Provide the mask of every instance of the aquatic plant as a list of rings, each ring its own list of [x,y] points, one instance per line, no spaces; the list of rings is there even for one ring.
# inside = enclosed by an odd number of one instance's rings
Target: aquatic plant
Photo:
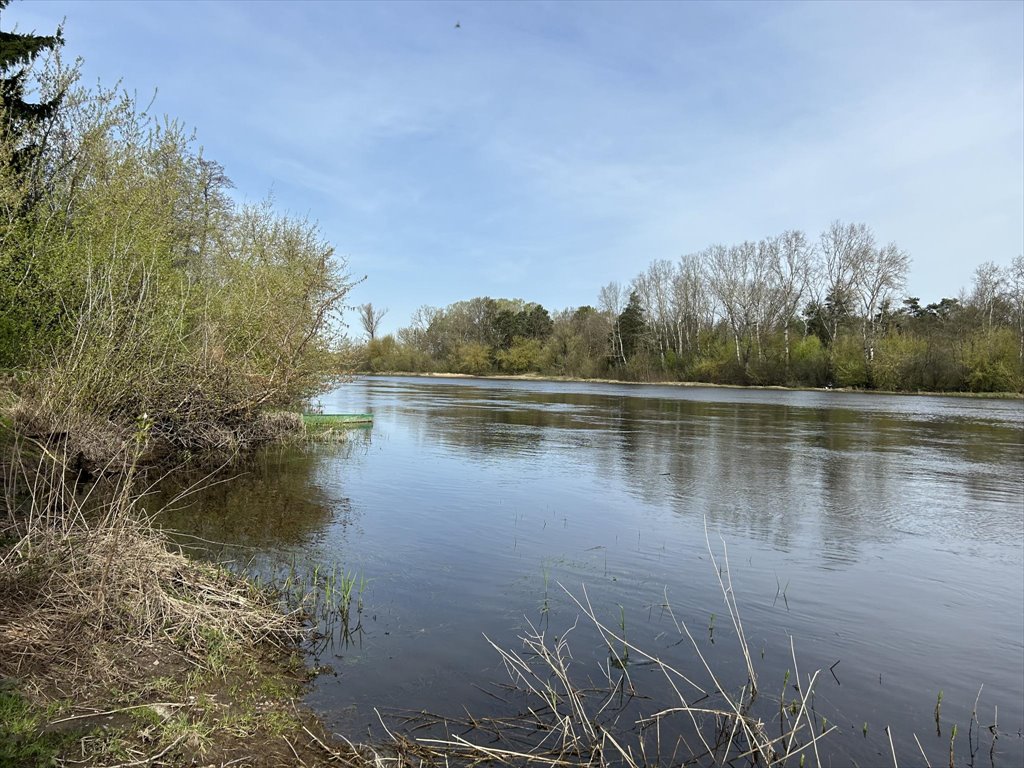
[[[678,621],[668,600],[663,605],[683,641],[687,639],[705,679],[698,681],[669,661],[634,644],[627,638],[624,606],[620,606],[617,628],[603,624],[584,587],[578,595],[561,587],[580,615],[574,624],[551,641],[532,624],[522,637],[523,653],[504,648],[487,639],[501,659],[512,683],[508,687],[527,698],[521,718],[490,719],[471,716],[464,723],[445,719],[442,724],[449,735],[457,724],[466,728],[460,735],[403,741],[402,748],[423,761],[488,762],[523,764],[603,766],[615,764],[635,768],[665,764],[778,765],[813,754],[819,766],[818,743],[837,728],[825,720],[817,728],[812,695],[820,669],[796,687],[797,695],[786,708],[787,673],[779,708],[780,735],[770,736],[766,723],[754,714],[756,674],[748,664],[748,680],[739,691],[730,691],[709,663],[685,622]],[[642,696],[627,662],[630,657],[660,673],[675,694],[675,702],[656,712],[639,717],[631,731],[621,729],[622,707]],[[600,686],[590,676],[574,674],[569,642],[581,621],[597,633],[609,656]],[[711,557],[733,622],[742,658],[750,662],[737,605],[731,593],[731,579],[727,557],[719,564]],[[475,742],[466,737],[470,731],[488,735],[486,743]],[[792,637],[790,650],[797,679],[801,680]],[[661,739],[674,733],[669,744]]]
[[[486,638],[505,666],[509,681],[499,686],[503,703],[515,702],[519,716],[483,717],[474,712],[463,718],[440,717],[424,713],[406,716],[403,722],[413,730],[432,727],[442,732],[413,739],[389,731],[401,760],[423,764],[471,765],[480,763],[514,765],[577,766],[588,768],[695,765],[758,767],[829,764],[836,759],[820,750],[820,743],[836,732],[842,718],[818,711],[815,688],[823,669],[801,673],[796,652],[796,638],[788,638],[792,667],[786,670],[777,703],[766,693],[758,694],[752,683],[755,671],[747,667],[747,682],[736,690],[711,663],[685,622],[677,619],[667,594],[661,606],[694,657],[681,662],[661,654],[680,645],[673,642],[657,653],[643,648],[627,637],[624,605],[619,605],[618,620],[609,627],[591,602],[585,585],[575,592],[559,585],[579,615],[569,628],[550,637],[531,623],[521,636],[522,650],[507,649]],[[717,563],[712,559],[722,593],[732,612],[738,656],[745,667],[750,662],[726,557]],[[586,632],[596,632],[601,648],[608,649],[608,659],[594,670],[581,671],[570,647]],[[637,702],[663,700],[664,691],[650,696],[643,683],[657,679],[667,682],[671,700],[652,713],[630,708]],[[888,725],[882,728],[886,761],[899,768],[896,736]],[[955,725],[949,738],[950,766],[955,765]],[[916,734],[911,734],[926,765],[931,764]],[[869,724],[865,719],[861,729],[864,739],[869,737]],[[992,755],[998,728],[992,725]]]

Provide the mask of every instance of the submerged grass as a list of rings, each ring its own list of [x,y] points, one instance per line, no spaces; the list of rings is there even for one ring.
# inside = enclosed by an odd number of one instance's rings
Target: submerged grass
[[[338,414],[304,413],[301,417],[305,439],[314,442],[342,442],[346,440],[350,431],[354,429],[365,429],[372,428],[373,422],[373,414]]]
[[[337,563],[330,564],[314,563],[301,566],[293,558],[286,570],[280,570],[268,580],[267,587],[277,594],[287,610],[295,612],[316,628],[310,639],[310,650],[315,657],[321,649],[335,643],[346,645],[356,641],[363,633],[362,618],[364,607],[364,595],[369,582],[365,576],[354,570],[347,570]]]

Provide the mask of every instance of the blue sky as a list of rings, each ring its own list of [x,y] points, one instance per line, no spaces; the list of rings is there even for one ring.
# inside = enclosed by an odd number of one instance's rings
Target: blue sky
[[[814,238],[833,219],[866,222],[881,241],[895,241],[912,255],[908,292],[930,302],[968,286],[975,266],[988,259],[1007,265],[1024,247],[1024,3],[644,3],[16,2],[3,13],[3,28],[48,33],[64,17],[67,54],[84,57],[84,82],[122,83],[146,102],[156,88],[155,108],[194,127],[207,156],[223,162],[241,197],[256,201],[271,192],[280,210],[314,218],[356,275],[369,275],[351,299],[390,308],[384,330],[405,326],[414,308],[485,295],[540,301],[550,309],[596,303],[599,287],[611,280],[628,281],[655,259],[673,259],[716,242],[730,243],[800,227]]]

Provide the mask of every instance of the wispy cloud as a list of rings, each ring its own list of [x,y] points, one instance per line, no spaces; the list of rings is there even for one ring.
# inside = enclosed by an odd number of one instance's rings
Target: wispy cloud
[[[387,323],[401,325],[415,306],[486,294],[523,296],[559,306],[592,302],[601,283],[629,279],[653,258],[672,258],[714,242],[754,238],[796,226],[815,234],[834,217],[864,221],[910,250],[915,260],[909,290],[929,299],[959,290],[982,259],[1008,260],[1024,249],[1024,6],[1018,3],[557,4],[397,3],[15,4],[4,16],[44,30],[65,14],[70,49],[85,56],[87,78],[125,76],[130,88],[160,87],[158,106],[195,124],[209,153],[224,161],[236,182],[255,198],[271,187],[280,206],[316,217],[359,273],[369,273],[363,299],[392,307]]]

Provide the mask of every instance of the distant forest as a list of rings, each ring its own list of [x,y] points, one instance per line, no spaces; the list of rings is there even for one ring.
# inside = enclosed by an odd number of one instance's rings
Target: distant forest
[[[927,305],[903,293],[910,257],[894,243],[880,246],[867,225],[835,222],[814,242],[799,230],[733,246],[715,245],[677,261],[657,260],[627,285],[611,282],[600,290],[596,305],[550,311],[539,304],[518,299],[471,298],[442,308],[423,306],[415,312],[409,325],[393,335],[377,335],[381,313],[368,304],[359,308],[366,342],[358,349],[360,370],[368,372],[452,372],[481,375],[534,373],[559,376],[644,381],[682,381],[750,385],[828,386],[901,391],[1024,392],[1024,257],[1018,255],[1007,268],[988,261],[976,269],[972,285],[958,294]]]

